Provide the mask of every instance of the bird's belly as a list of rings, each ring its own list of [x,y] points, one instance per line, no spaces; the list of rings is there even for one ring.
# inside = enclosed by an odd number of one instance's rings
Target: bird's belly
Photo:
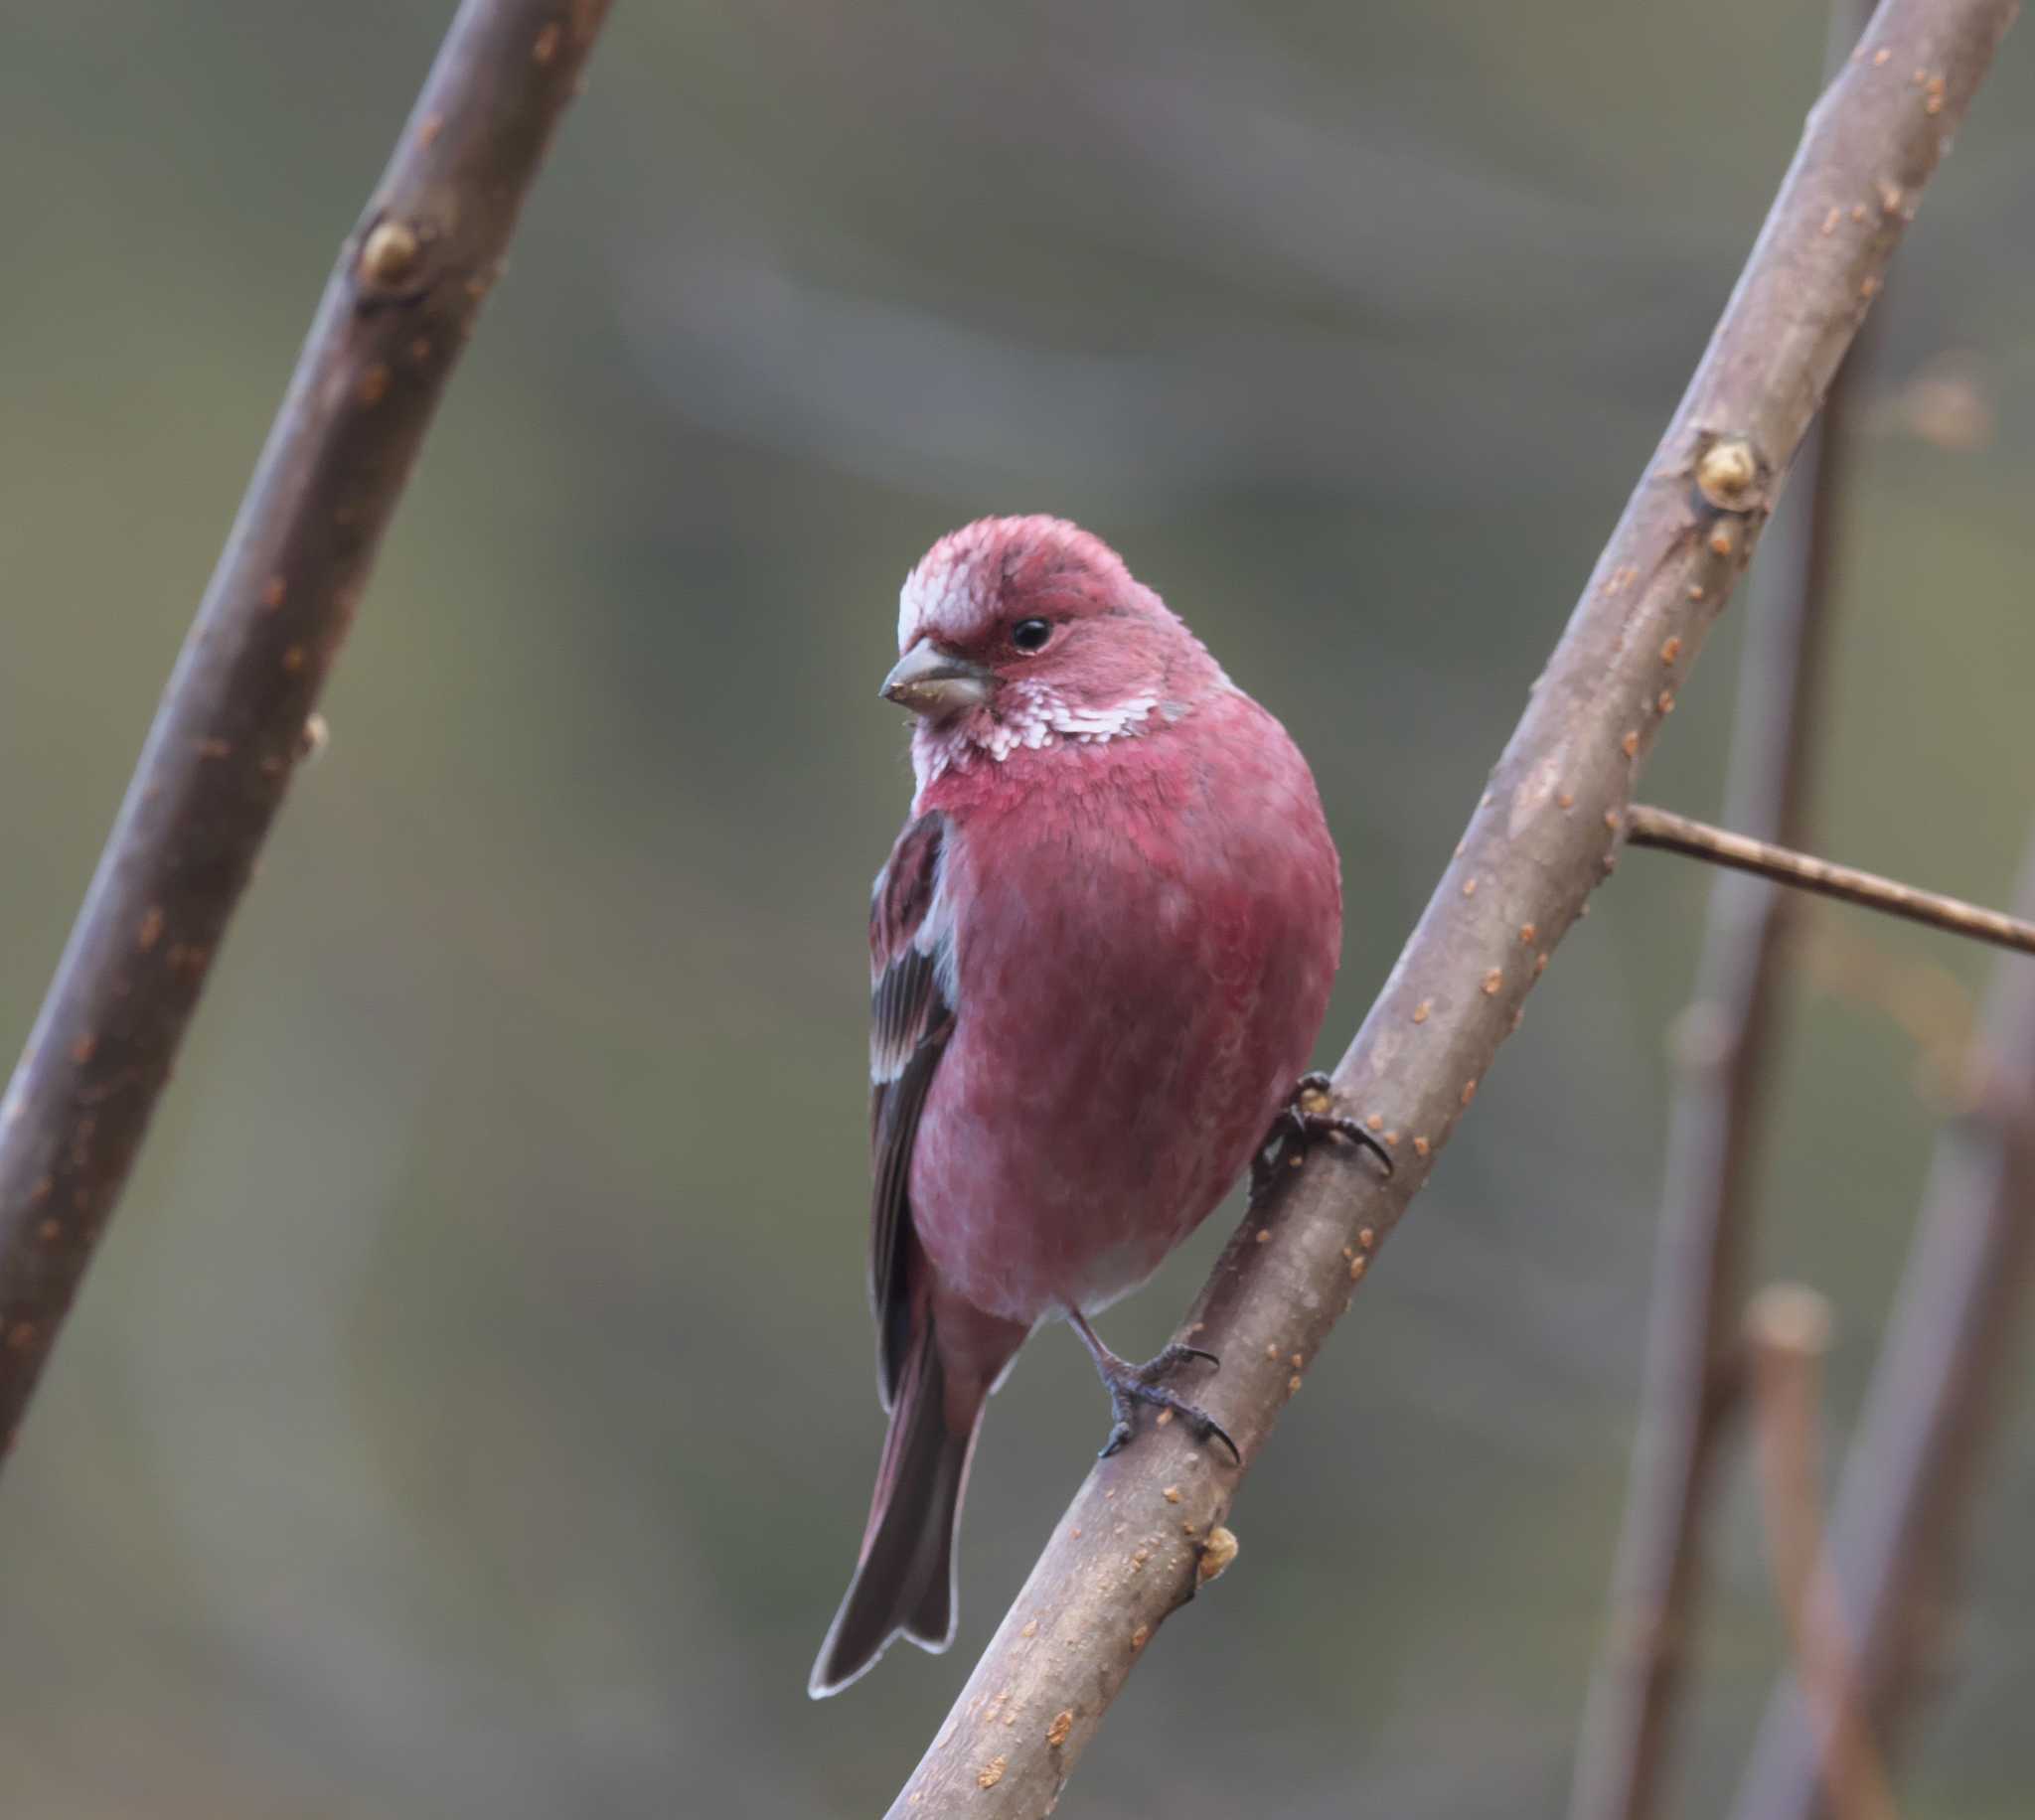
[[[1290,928],[1283,907],[1196,903],[1176,884],[1153,880],[1128,915],[1062,922],[1038,941],[995,941],[981,960],[965,956],[957,1029],[930,1089],[914,1151],[910,1191],[918,1236],[941,1277],[983,1310],[1025,1322],[1070,1304],[1093,1310],[1142,1282],[1211,1210],[1242,1169],[1312,1049],[1333,968],[1333,927]]]

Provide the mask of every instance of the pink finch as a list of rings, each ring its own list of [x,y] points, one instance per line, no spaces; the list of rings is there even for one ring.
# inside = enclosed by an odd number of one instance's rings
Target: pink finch
[[[821,1697],[863,1674],[898,1632],[935,1651],[954,1635],[954,1534],[985,1402],[1035,1325],[1064,1315],[1091,1348],[1116,1419],[1106,1453],[1130,1438],[1138,1403],[1174,1408],[1201,1439],[1228,1437],[1164,1383],[1187,1348],[1135,1368],[1103,1348],[1086,1319],[1141,1283],[1203,1220],[1268,1139],[1318,1036],[1339,955],[1340,871],[1309,766],[1278,722],[1232,682],[1187,627],[1097,538],[1066,522],[1036,517],[979,521],[939,540],[902,586],[898,660],[882,692],[916,714],[912,814],[875,885],[871,915],[873,1206],[870,1260],[881,1395],[890,1419],[857,1571],[808,1683]]]

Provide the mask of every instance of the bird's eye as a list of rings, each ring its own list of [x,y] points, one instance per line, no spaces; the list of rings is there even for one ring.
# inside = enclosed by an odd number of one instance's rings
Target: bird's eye
[[[1050,621],[1040,618],[1029,618],[1018,622],[1012,629],[1011,637],[1013,645],[1021,653],[1034,654],[1042,649],[1050,639],[1052,629]]]

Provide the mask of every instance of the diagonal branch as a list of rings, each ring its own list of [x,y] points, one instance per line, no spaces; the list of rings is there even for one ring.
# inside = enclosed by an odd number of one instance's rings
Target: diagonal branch
[[[1628,845],[1656,848],[1710,861],[1777,883],[1786,884],[2000,947],[2035,955],[2035,924],[1851,867],[1835,864],[1788,847],[1712,827],[1651,806],[1634,805],[1626,817]]]
[[[1858,1703],[1881,1748],[1892,1752],[1901,1716],[1923,1676],[1974,1484],[2035,1269],[2035,966],[2009,958],[1997,974],[1984,1033],[1971,1064],[1970,1117],[1942,1138],[1882,1352],[1847,1462],[1830,1531],[1829,1551],[1845,1632],[1853,1640]],[[1735,1810],[1744,1820],[1804,1820],[1821,1810],[1814,1732],[1798,1688],[1789,1681],[1774,1692]],[[2035,915],[2035,849],[2031,849],[2019,893],[2019,908]]]
[[[0,1455],[6,1451],[138,1148],[223,935],[303,749],[307,719],[346,632],[431,417],[496,276],[522,204],[607,11],[608,0],[464,0],[365,216],[342,249],[274,424],[175,671],[37,1022],[0,1108]]]
[[[1555,947],[1611,866],[1634,774],[1745,563],[1777,487],[1857,329],[1920,192],[1971,98],[2014,12],[2013,0],[1886,0],[1862,47],[1809,116],[1804,137],[1704,359],[1615,530],[1449,866],[1334,1078],[1337,1100],[1380,1132],[1399,1164],[1388,1183],[1347,1147],[1324,1148],[1233,1236],[1182,1332],[1225,1359],[1205,1401],[1241,1449],[1237,1469],[1200,1451],[1175,1428],[1157,1430],[1092,1470],[891,1813],[898,1817],[1045,1814],[1157,1627],[1195,1591],[1202,1549],[1385,1237],[1423,1183]]]

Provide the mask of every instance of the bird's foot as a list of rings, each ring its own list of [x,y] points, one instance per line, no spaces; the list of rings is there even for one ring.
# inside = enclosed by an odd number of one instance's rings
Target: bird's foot
[[[1277,1116],[1252,1159],[1250,1199],[1254,1202],[1262,1198],[1276,1176],[1280,1162],[1289,1158],[1296,1167],[1309,1146],[1323,1137],[1343,1137],[1369,1149],[1379,1160],[1388,1176],[1393,1172],[1393,1161],[1384,1143],[1359,1122],[1332,1112],[1331,1077],[1319,1071],[1301,1076],[1288,1107]]]
[[[1113,1428],[1097,1457],[1110,1457],[1135,1437],[1137,1411],[1142,1404],[1173,1413],[1201,1445],[1218,1440],[1238,1464],[1242,1456],[1232,1438],[1206,1413],[1168,1387],[1164,1380],[1184,1361],[1199,1360],[1219,1369],[1219,1359],[1211,1352],[1174,1341],[1144,1364],[1134,1364],[1109,1350],[1078,1310],[1069,1309],[1069,1320],[1090,1352],[1111,1402]]]

